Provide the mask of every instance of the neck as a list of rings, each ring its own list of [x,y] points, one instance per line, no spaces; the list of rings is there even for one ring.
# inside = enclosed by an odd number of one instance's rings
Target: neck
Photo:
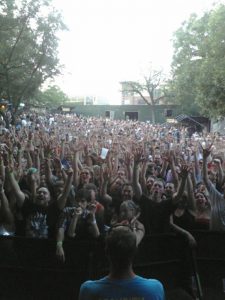
[[[198,209],[196,212],[196,217],[199,218],[209,218],[209,210],[207,209]]]
[[[152,200],[156,202],[161,202],[162,199],[160,194],[158,193],[156,193],[152,195]]]
[[[118,268],[114,268],[112,265],[110,268],[110,272],[108,276],[110,280],[111,279],[117,280],[120,279],[131,279],[135,277],[135,274],[133,270],[132,265],[131,265],[126,268],[127,269],[122,270]]]

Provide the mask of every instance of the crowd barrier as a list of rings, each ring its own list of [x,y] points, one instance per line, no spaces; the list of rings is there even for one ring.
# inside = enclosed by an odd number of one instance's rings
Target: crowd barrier
[[[0,299],[65,299],[77,299],[80,285],[84,281],[88,279],[96,279],[107,274],[108,270],[108,264],[104,252],[104,239],[83,241],[69,240],[65,241],[64,245],[66,260],[64,264],[59,262],[55,257],[56,242],[52,240],[41,240],[19,237],[0,237]],[[225,299],[225,293],[223,293],[223,278],[225,278],[225,233],[213,232],[202,232],[198,231],[193,233],[196,238],[198,245],[196,249],[191,251],[186,242],[181,238],[171,235],[162,235],[146,236],[141,243],[136,257],[134,263],[134,271],[140,275],[150,278],[157,278],[162,281],[167,291],[180,287],[181,281],[184,276],[191,273],[197,284],[197,293],[200,299],[212,299],[208,294],[213,293],[213,300]],[[203,288],[203,297],[201,291],[201,284]]]

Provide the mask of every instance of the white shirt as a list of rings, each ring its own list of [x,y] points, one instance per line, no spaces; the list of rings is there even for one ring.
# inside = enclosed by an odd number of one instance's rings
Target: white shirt
[[[209,198],[211,205],[211,213],[210,228],[211,230],[220,231],[225,231],[225,199],[223,194],[218,191],[211,181],[210,180],[209,194]]]

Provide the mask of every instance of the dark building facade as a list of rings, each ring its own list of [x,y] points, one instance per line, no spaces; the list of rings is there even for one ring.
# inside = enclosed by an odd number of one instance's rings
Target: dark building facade
[[[92,116],[115,119],[118,120],[122,120],[129,119],[143,121],[151,121],[151,106],[145,105],[74,105],[68,104],[63,106],[58,109],[62,112],[68,113],[68,112],[91,117]],[[157,105],[155,108],[155,117],[156,123],[165,123],[168,118],[172,119],[180,113],[180,107],[176,105]],[[169,110],[169,116],[166,114]]]

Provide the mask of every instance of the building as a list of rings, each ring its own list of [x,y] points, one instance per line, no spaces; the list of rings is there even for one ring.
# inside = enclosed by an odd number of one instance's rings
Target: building
[[[147,105],[80,105],[72,103],[69,103],[64,105],[60,106],[59,111],[66,113],[74,113],[88,117],[97,116],[95,117],[109,118],[119,120],[125,120],[129,119],[132,120],[147,121],[151,122],[151,106]],[[179,106],[175,105],[157,105],[155,111],[156,123],[165,123],[168,117],[173,118],[181,113]]]

